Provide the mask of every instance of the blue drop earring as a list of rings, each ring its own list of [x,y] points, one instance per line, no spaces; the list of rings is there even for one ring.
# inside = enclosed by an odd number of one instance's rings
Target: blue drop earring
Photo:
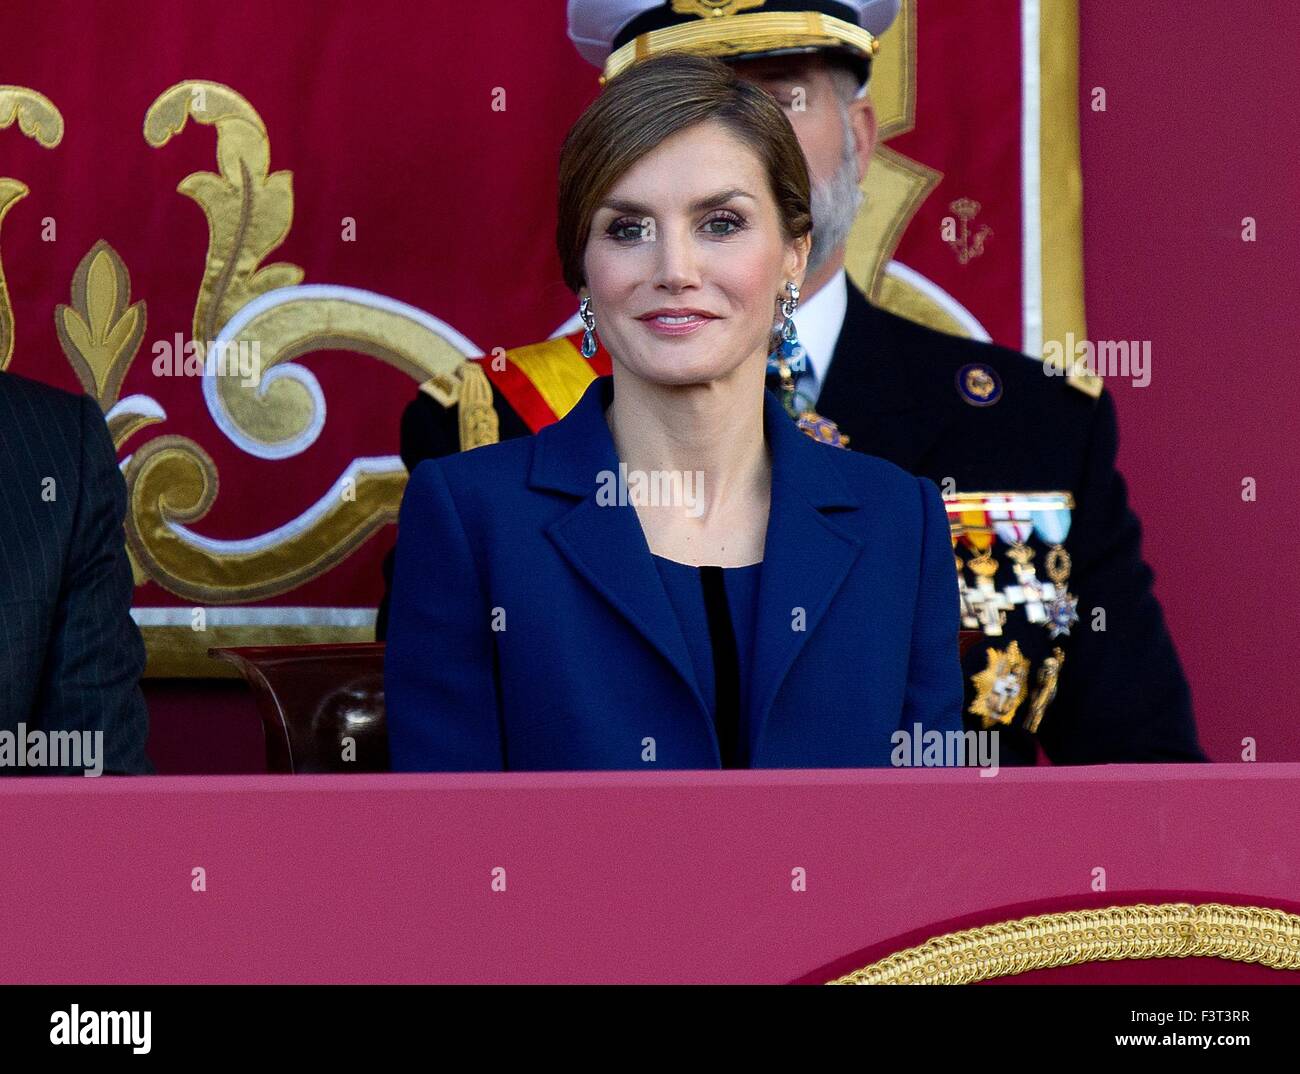
[[[795,376],[805,370],[805,352],[798,338],[793,316],[797,310],[800,292],[798,287],[792,280],[786,283],[787,296],[780,297],[780,311],[783,319],[776,348],[768,358],[767,374],[779,376],[780,390],[779,395],[784,407],[791,416],[797,418],[799,413],[795,398]]]
[[[800,296],[800,288],[792,281],[788,281],[786,285],[788,296],[782,299],[781,306],[783,321],[779,351],[780,357],[786,361],[791,372],[800,373],[805,371],[805,352],[797,336],[797,330],[793,317],[798,307]]]
[[[812,406],[802,404],[802,393],[796,392],[795,375],[807,371],[807,354],[798,337],[793,317],[798,308],[800,293],[798,286],[791,280],[785,285],[788,295],[781,299],[780,308],[783,319],[780,335],[780,343],[768,360],[768,372],[780,375],[782,404],[802,432],[820,442],[847,449],[849,445],[849,436],[841,432],[835,422],[818,414]]]
[[[780,298],[780,311],[783,319],[779,334],[779,340],[776,348],[768,358],[768,374],[790,373],[797,374],[805,371],[806,356],[797,334],[797,330],[793,317],[799,305],[800,290],[792,280],[785,285],[788,295]]]
[[[580,301],[579,315],[585,327],[585,331],[581,343],[581,353],[585,359],[590,359],[597,353],[598,345],[594,334],[595,324],[595,317],[591,310],[591,303],[590,296],[586,296]]]

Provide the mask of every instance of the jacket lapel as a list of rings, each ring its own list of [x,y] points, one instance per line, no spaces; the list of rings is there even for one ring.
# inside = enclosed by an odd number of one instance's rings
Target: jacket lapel
[[[816,408],[818,413],[833,421],[849,436],[851,449],[881,457],[916,473],[928,452],[954,418],[952,384],[936,382],[929,364],[916,361],[903,341],[897,338],[892,318],[873,306],[850,280],[845,318]]]
[[[833,465],[832,448],[817,443],[797,429],[774,394],[764,392],[764,424],[773,464],[771,500],[759,589],[751,700],[750,755],[756,757],[760,739],[781,683],[838,592],[865,543],[834,519],[835,511],[855,510],[862,505]],[[603,413],[612,399],[612,377],[596,379],[568,415],[536,434],[529,485],[578,497],[580,502],[546,529],[548,537],[574,569],[663,656],[688,687],[716,743],[716,733],[696,679],[687,644],[651,556],[634,506],[599,506],[595,495],[602,471],[617,475],[619,464]]]
[[[612,378],[603,377],[593,381],[579,401],[563,419],[542,429],[535,438],[529,485],[581,497],[577,505],[547,528],[547,536],[572,567],[663,656],[689,689],[711,730],[713,725],[698,684],[687,643],[652,558],[633,504],[601,505],[596,497],[602,473],[619,474],[619,464],[604,413],[612,397]]]
[[[797,429],[774,394],[765,392],[765,431],[772,450],[772,493],[759,588],[749,729],[751,762],[757,758],[763,732],[779,688],[802,649],[831,604],[860,553],[864,542],[833,519],[836,511],[854,510],[862,505],[834,467],[830,453],[839,450],[819,444]]]

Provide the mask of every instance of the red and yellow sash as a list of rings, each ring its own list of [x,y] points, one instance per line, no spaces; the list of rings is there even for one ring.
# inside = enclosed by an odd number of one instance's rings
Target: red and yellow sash
[[[571,335],[508,350],[504,369],[494,368],[493,358],[486,356],[477,360],[492,385],[510,404],[534,433],[564,416],[576,403],[593,379],[612,374],[611,359],[602,346],[590,360],[583,357],[579,348],[583,332],[579,330]]]

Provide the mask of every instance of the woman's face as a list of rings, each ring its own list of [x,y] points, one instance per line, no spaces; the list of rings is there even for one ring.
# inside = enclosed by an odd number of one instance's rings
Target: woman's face
[[[727,375],[747,361],[761,361],[766,355],[779,300],[789,279],[802,285],[809,242],[807,236],[787,243],[760,158],[722,124],[710,121],[676,133],[640,160],[616,182],[594,214],[583,259],[598,337],[618,363],[640,378],[667,386],[708,382]]]

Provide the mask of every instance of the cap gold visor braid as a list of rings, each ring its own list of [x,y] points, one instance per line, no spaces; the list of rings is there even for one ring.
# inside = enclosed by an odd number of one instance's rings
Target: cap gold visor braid
[[[850,48],[871,59],[879,47],[878,40],[867,30],[831,16],[816,12],[761,12],[717,18],[700,19],[644,33],[621,46],[607,58],[601,85],[636,63],[657,54],[673,51],[682,51],[718,57],[729,57],[788,49]]]

